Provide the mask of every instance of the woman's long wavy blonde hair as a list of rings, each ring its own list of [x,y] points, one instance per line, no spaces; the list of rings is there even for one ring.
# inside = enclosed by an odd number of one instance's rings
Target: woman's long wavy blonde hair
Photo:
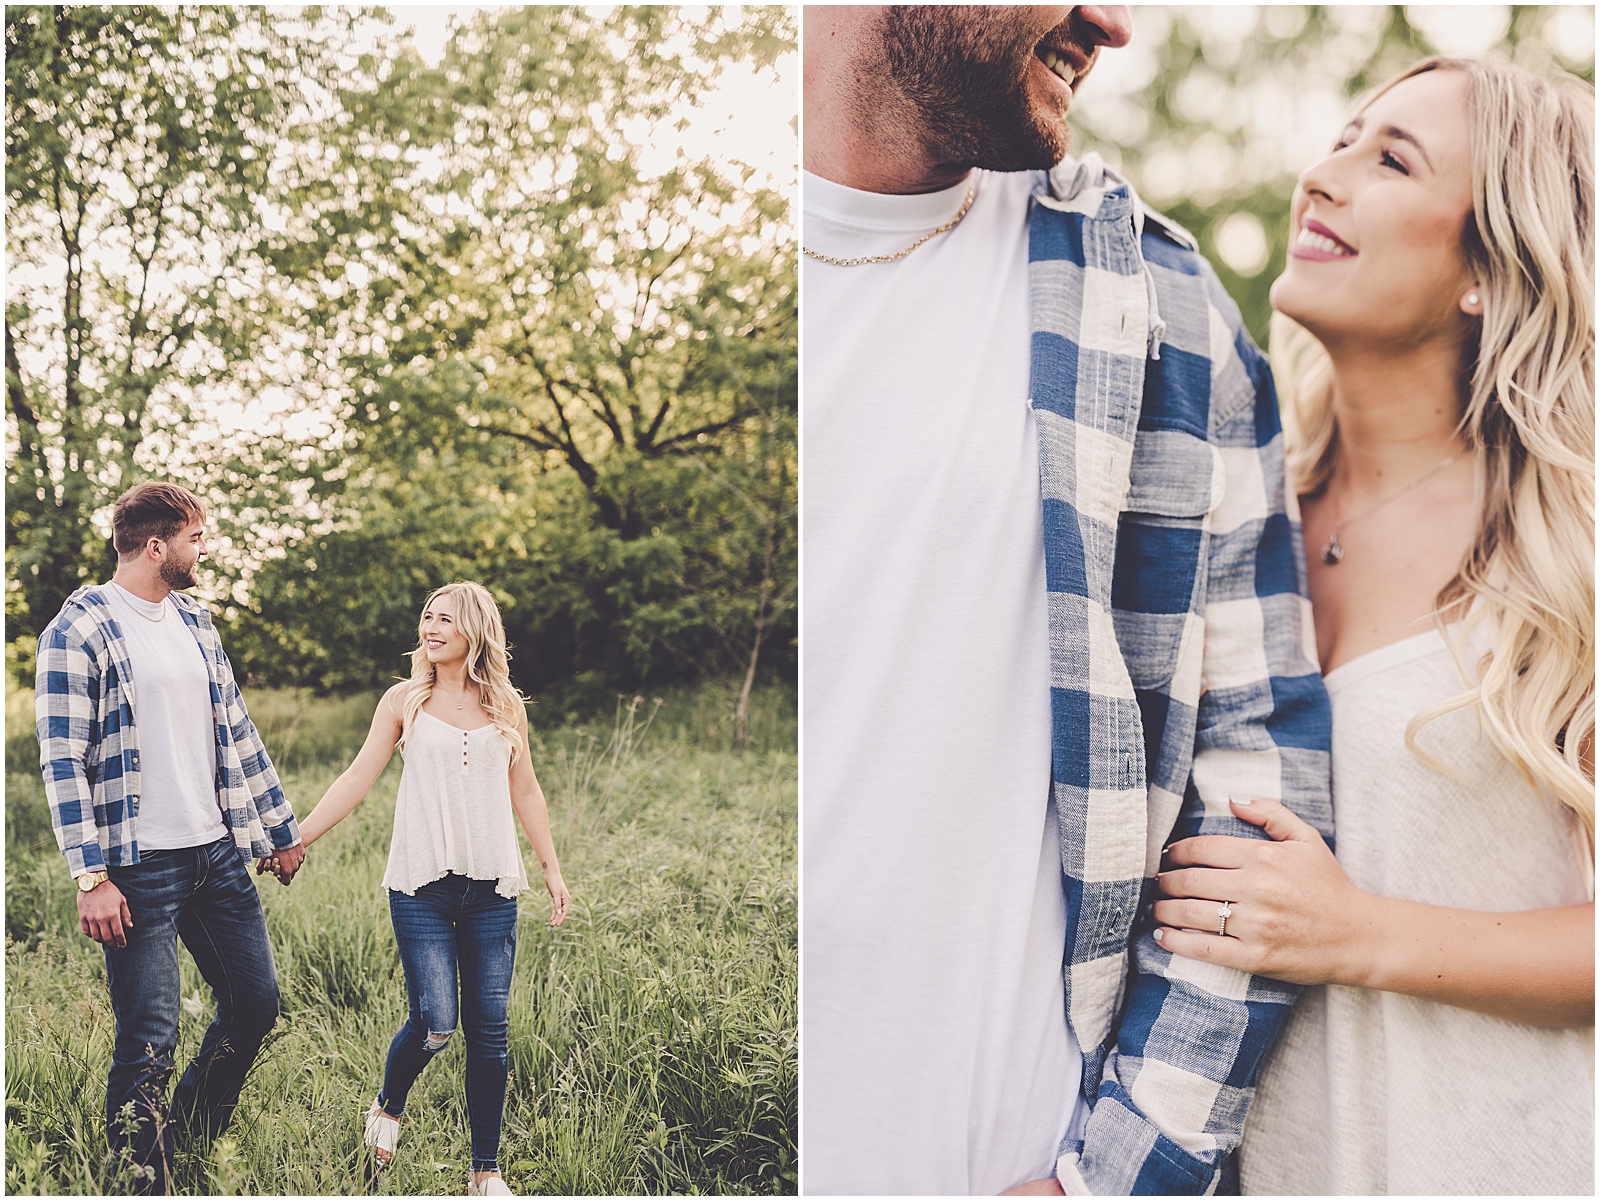
[[[1593,840],[1596,795],[1590,779],[1595,723],[1594,431],[1595,411],[1593,92],[1574,81],[1551,82],[1500,60],[1436,57],[1423,60],[1374,92],[1361,108],[1403,80],[1434,69],[1464,72],[1470,125],[1473,212],[1462,233],[1462,251],[1480,286],[1484,306],[1476,362],[1463,364],[1461,433],[1473,452],[1480,508],[1476,537],[1459,572],[1436,597],[1436,620],[1463,602],[1472,602],[1467,621],[1488,623],[1491,649],[1478,664],[1478,684],[1459,697],[1418,713],[1407,729],[1407,744],[1430,765],[1447,771],[1415,741],[1420,727],[1450,712],[1476,706],[1495,745],[1541,790],[1575,810]],[[1271,333],[1273,366],[1283,397],[1290,477],[1301,494],[1317,493],[1330,479],[1339,445],[1331,366],[1320,342],[1290,319],[1275,313]]]
[[[509,658],[501,615],[491,594],[481,584],[459,581],[441,587],[430,594],[423,608],[424,615],[438,598],[449,596],[455,603],[454,625],[468,643],[467,678],[479,687],[481,704],[511,748],[511,764],[526,749],[524,739],[526,698],[511,684],[508,667]],[[434,688],[436,672],[426,655],[419,615],[418,646],[411,654],[412,671],[402,701],[402,735],[400,744],[403,749],[419,712]]]

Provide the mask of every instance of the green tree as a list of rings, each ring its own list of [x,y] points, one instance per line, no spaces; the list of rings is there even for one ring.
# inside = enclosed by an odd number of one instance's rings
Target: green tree
[[[750,172],[683,160],[661,173],[641,168],[640,132],[677,118],[738,58],[766,64],[795,41],[792,17],[760,8],[732,26],[663,9],[621,9],[604,19],[546,6],[482,15],[457,32],[435,72],[402,45],[369,78],[341,92],[336,155],[349,172],[306,192],[280,242],[278,278],[325,272],[334,279],[297,318],[306,338],[336,347],[344,399],[337,415],[338,447],[313,486],[330,519],[290,531],[250,581],[249,626],[274,674],[331,687],[359,682],[316,647],[338,647],[362,683],[393,674],[414,639],[415,612],[428,586],[467,573],[500,595],[523,687],[598,691],[677,675],[746,673],[758,661],[794,667],[796,306],[793,240],[782,195],[753,183]]]
[[[794,241],[784,198],[747,169],[679,158],[665,170],[646,166],[641,141],[680,119],[734,61],[766,67],[795,43],[795,18],[781,9],[620,8],[601,18],[575,7],[541,6],[476,16],[432,68],[385,13],[203,9],[7,10],[12,260],[33,272],[7,296],[9,610],[19,633],[35,632],[71,588],[108,570],[104,509],[129,480],[156,473],[185,481],[210,500],[216,549],[205,585],[222,610],[236,664],[257,679],[336,689],[375,685],[403,670],[419,603],[429,588],[454,577],[481,578],[502,599],[522,686],[592,697],[657,679],[795,668],[796,326]],[[268,406],[289,410],[231,437],[218,424],[219,404]],[[60,178],[85,216],[63,236]],[[90,263],[63,290],[48,275],[60,261]]]
[[[73,588],[108,574],[113,558],[106,532],[92,520],[128,483],[149,473],[196,477],[194,433],[205,396],[254,353],[272,316],[259,288],[262,208],[275,192],[270,167],[276,146],[290,133],[301,82],[324,72],[317,45],[286,37],[257,10],[219,6],[155,7],[8,6],[5,14],[8,285],[5,321],[7,416],[7,617],[14,634],[36,634]]]

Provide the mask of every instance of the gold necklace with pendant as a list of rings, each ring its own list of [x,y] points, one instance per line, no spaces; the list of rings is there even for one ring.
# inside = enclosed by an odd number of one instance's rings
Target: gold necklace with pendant
[[[1344,557],[1345,552],[1340,539],[1341,530],[1371,515],[1399,497],[1411,491],[1447,468],[1459,457],[1461,452],[1456,452],[1427,472],[1355,517],[1337,523],[1321,551],[1322,561],[1329,566],[1337,565]]]

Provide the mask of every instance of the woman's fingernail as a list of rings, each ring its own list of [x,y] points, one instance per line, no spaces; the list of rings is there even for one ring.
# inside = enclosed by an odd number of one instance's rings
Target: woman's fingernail
[[[1247,807],[1253,804],[1253,799],[1249,798],[1243,799],[1238,799],[1230,798],[1230,801],[1234,804]]]
[[[1153,933],[1154,939],[1159,942],[1163,941],[1164,935],[1164,931],[1161,929],[1156,929]]]

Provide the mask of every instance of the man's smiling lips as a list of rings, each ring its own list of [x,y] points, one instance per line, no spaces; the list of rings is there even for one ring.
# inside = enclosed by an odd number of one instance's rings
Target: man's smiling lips
[[[1303,220],[1300,232],[1290,248],[1290,253],[1293,257],[1315,261],[1327,261],[1357,257],[1358,253],[1323,224],[1307,217]]]
[[[1070,18],[1044,34],[1034,49],[1034,57],[1071,92],[1088,72],[1095,59],[1096,46],[1085,47],[1077,42]]]
[[[1071,89],[1084,72],[1088,64],[1077,57],[1063,50],[1042,45],[1035,49],[1035,57],[1058,79]]]

